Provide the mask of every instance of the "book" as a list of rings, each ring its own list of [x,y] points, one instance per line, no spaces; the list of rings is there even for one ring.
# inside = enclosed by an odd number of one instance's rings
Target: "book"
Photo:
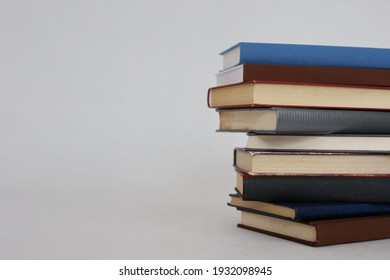
[[[299,221],[330,219],[361,216],[382,215],[390,215],[390,203],[366,203],[330,202],[326,203],[316,202],[274,202],[272,203],[260,201],[244,201],[239,195],[231,194],[228,205],[236,208],[239,210],[262,214],[290,220]]]
[[[241,132],[253,132],[261,134],[276,134],[280,135],[285,134],[342,134],[390,134],[390,111],[350,110],[317,109],[299,108],[281,108],[274,107],[270,108],[259,108],[221,109],[217,110],[219,114],[219,126],[218,131]]]
[[[245,148],[249,149],[276,150],[303,151],[303,150],[322,151],[365,151],[390,152],[390,135],[356,135],[352,134],[342,135],[338,134],[320,135],[271,135],[248,133],[247,142]]]
[[[254,81],[209,88],[208,93],[208,106],[211,108],[226,108],[249,107],[296,107],[319,108],[361,109],[368,110],[390,110],[390,87],[368,86],[303,83],[275,82],[255,80]]]
[[[291,221],[270,216],[243,211],[241,211],[241,222],[237,225],[239,227],[266,234],[313,246],[321,246],[355,242],[383,239],[390,237],[390,215],[384,215],[361,217],[346,218],[322,220],[317,220],[302,222]]]
[[[250,150],[237,147],[234,151],[234,166],[240,170],[252,175],[308,175],[349,176],[390,176],[390,153],[380,153],[374,152],[370,153],[344,152],[324,152],[302,151],[298,152],[288,151]]]
[[[390,175],[382,176],[377,176],[335,175],[302,176],[294,175],[287,176],[277,175],[253,175],[237,170],[236,179],[236,191],[239,193],[243,200],[250,201],[277,202],[306,202],[326,203],[330,202],[337,203],[341,202],[362,203],[390,203]]]
[[[345,67],[335,67],[287,65],[255,64],[243,64],[218,72],[216,75],[217,86],[220,86],[257,80],[279,82],[311,83],[326,84],[359,85],[386,86],[390,86],[390,69],[357,68]]]
[[[227,49],[221,53],[223,60],[223,69],[227,69],[243,63],[252,64],[273,64],[292,65],[315,66],[355,67],[360,68],[377,68],[390,69],[390,50],[383,48],[356,47],[348,46],[333,46],[317,45],[295,44],[262,43],[250,42],[240,42]]]

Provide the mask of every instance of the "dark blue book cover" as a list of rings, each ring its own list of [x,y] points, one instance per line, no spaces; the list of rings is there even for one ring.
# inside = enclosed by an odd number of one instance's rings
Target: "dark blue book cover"
[[[379,204],[369,203],[288,203],[278,202],[277,205],[279,205],[295,209],[296,216],[294,220],[301,221],[329,219],[351,217],[381,215],[390,214],[390,204],[385,204],[377,203]]]
[[[377,68],[390,69],[390,49],[361,47],[339,46],[306,45],[298,44],[285,44],[263,43],[241,42],[221,53],[224,58],[224,70],[237,65],[246,63],[257,64],[270,64],[291,65],[314,66],[358,67],[361,68]]]
[[[369,216],[390,214],[390,203],[314,203],[308,202],[306,203],[285,202],[279,202],[267,203],[259,201],[257,205],[251,201],[245,201],[237,194],[231,194],[231,200],[227,205],[235,207],[240,210],[263,214],[296,221],[307,221],[344,218]],[[290,211],[280,211],[280,209],[286,209]]]

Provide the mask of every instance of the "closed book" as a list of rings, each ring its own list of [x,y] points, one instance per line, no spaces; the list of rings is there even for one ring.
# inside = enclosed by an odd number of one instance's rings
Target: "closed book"
[[[252,107],[291,107],[352,109],[377,110],[390,110],[390,87],[368,86],[303,83],[277,82],[258,80],[217,87],[213,87],[208,90],[208,106],[211,108],[229,108]]]
[[[282,65],[262,64],[242,64],[237,66],[227,69],[216,74],[217,86],[220,86],[257,80],[280,82],[310,83],[327,84],[356,85],[390,86],[390,69],[357,68],[345,67],[313,66]]]
[[[220,53],[223,58],[223,70],[237,65],[246,63],[251,64],[271,64],[292,65],[315,66],[357,67],[358,68],[379,68],[390,69],[390,50],[383,48],[353,47],[351,46],[327,46],[321,45],[289,44],[261,43],[254,42],[241,42]]]
[[[275,202],[300,202],[309,203],[313,202],[320,203],[341,203],[345,202],[358,203],[390,203],[390,176],[360,176],[350,175],[308,176],[304,176],[292,175],[288,176],[268,175],[251,175],[245,172],[237,171],[236,188],[243,200],[252,201]]]
[[[274,135],[258,134],[248,133],[247,142],[245,148],[250,149],[297,151],[311,150],[314,151],[358,151],[363,152],[365,151],[390,152],[390,135],[356,135],[352,134],[344,135],[337,134],[319,135]]]
[[[256,175],[306,175],[317,176],[321,175],[338,176],[390,176],[390,153],[380,153],[374,152],[370,153],[344,152],[323,152],[301,151],[300,152],[290,151],[249,150],[237,147],[234,151],[234,166],[239,169],[249,174]]]
[[[390,215],[367,216],[361,217],[346,218],[323,220],[317,220],[302,222],[298,222],[245,211],[241,211],[241,221],[239,227],[278,237],[297,242],[313,246],[322,246],[373,240],[384,239],[390,237]]]
[[[251,132],[269,134],[390,134],[390,111],[349,110],[316,109],[298,108],[281,108],[274,107],[270,108],[255,108],[251,109],[247,108],[239,109],[219,109],[219,131],[240,132]]]
[[[328,219],[342,218],[363,216],[384,215],[390,215],[390,203],[359,203],[337,202],[272,202],[274,203],[259,201],[246,201],[236,194],[231,194],[230,199],[229,206],[235,207],[240,210],[263,214],[285,219],[297,221],[304,221]]]

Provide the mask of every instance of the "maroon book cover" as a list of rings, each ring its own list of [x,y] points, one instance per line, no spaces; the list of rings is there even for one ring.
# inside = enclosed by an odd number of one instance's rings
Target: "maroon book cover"
[[[234,83],[244,82],[254,80],[265,80],[279,82],[300,82],[326,84],[339,84],[358,85],[381,86],[390,86],[390,69],[379,69],[336,67],[310,66],[278,65],[256,64],[243,64],[225,71],[222,71],[217,74],[217,83],[219,86]]]

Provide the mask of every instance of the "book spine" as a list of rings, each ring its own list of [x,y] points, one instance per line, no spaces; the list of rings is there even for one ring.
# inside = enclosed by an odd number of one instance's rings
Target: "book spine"
[[[332,46],[299,45],[289,44],[246,43],[245,43],[240,43],[240,59],[239,64],[249,63],[256,64],[273,64],[292,65],[315,66],[357,67],[364,68],[379,68],[390,69],[390,50],[377,48],[346,47]]]
[[[390,177],[356,177],[334,176],[251,176],[243,178],[243,191],[241,193],[243,200],[249,200],[269,202],[347,202],[372,203],[390,203]]]
[[[332,67],[310,66],[282,65],[258,64],[244,64],[231,69],[220,72],[216,75],[217,81],[217,85],[220,86],[255,80],[260,80],[280,82],[294,82],[322,84],[357,85],[376,86],[390,86],[390,69],[349,68],[345,67]]]
[[[383,216],[356,218],[352,218],[348,220],[332,220],[311,222],[311,224],[315,225],[317,233],[317,240],[316,245],[320,246],[347,243],[381,239],[390,237],[390,215],[383,215]]]
[[[276,133],[279,134],[390,134],[390,116],[389,112],[379,111],[365,111],[343,110],[301,109],[299,108],[274,108],[277,112],[277,120]]]

